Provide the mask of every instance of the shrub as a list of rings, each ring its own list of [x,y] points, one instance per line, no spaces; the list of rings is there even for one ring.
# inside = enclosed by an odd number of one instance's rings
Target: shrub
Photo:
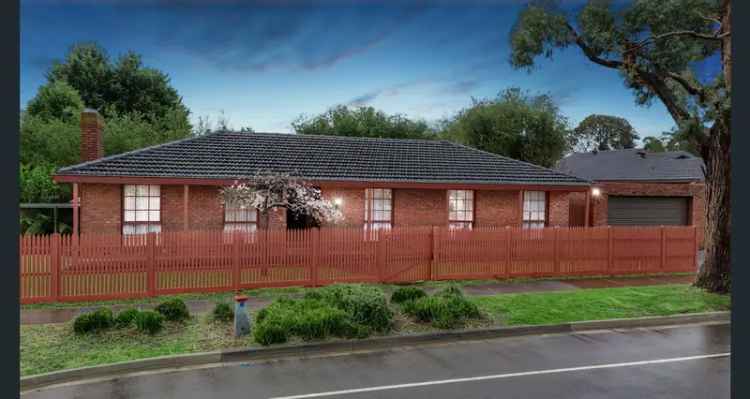
[[[155,309],[155,311],[163,315],[166,320],[179,322],[188,319],[190,316],[186,304],[180,299],[175,299],[166,301],[158,305]]]
[[[134,308],[130,308],[119,312],[114,320],[114,323],[117,328],[124,328],[130,326],[133,322],[138,314],[139,314],[139,310]]]
[[[102,331],[111,327],[114,322],[113,316],[111,310],[107,308],[100,308],[92,312],[85,313],[76,317],[73,326],[74,332],[78,334],[84,334]]]
[[[305,340],[318,339],[322,339],[331,335],[336,336],[345,336],[349,325],[346,312],[342,310],[328,306],[321,306],[310,310],[299,316],[292,330],[294,334]]]
[[[322,339],[332,336],[354,338],[363,338],[369,336],[375,330],[381,331],[390,327],[392,322],[392,311],[388,308],[385,296],[380,289],[358,286],[332,286],[308,293],[301,299],[280,298],[258,312],[255,318],[256,323],[253,333],[255,341],[263,345],[285,342],[293,335],[305,340]]]
[[[418,322],[431,322],[435,327],[447,329],[463,326],[468,319],[476,319],[481,317],[478,307],[463,296],[460,290],[457,291],[449,288],[431,297],[425,297],[415,300],[404,302],[401,307],[403,312],[414,317]]]
[[[234,316],[234,312],[230,304],[224,303],[217,303],[212,312],[214,320],[225,322],[229,322],[233,320]]]
[[[285,326],[279,323],[271,322],[267,322],[265,323],[257,323],[253,330],[253,337],[256,342],[262,345],[267,345],[287,342],[288,338],[288,332]]]
[[[411,301],[427,296],[426,292],[424,290],[414,287],[404,287],[402,288],[398,288],[391,296],[391,302],[400,304],[407,301]]]
[[[162,330],[165,317],[161,314],[154,311],[142,311],[144,312],[139,312],[135,318],[135,323],[138,330],[146,333],[152,335]]]
[[[389,307],[385,296],[382,290],[374,287],[353,284],[349,285],[340,284],[321,288],[319,291],[324,301],[334,306],[347,312],[350,316],[352,322],[370,327],[374,331],[388,331],[392,325],[393,313]]]

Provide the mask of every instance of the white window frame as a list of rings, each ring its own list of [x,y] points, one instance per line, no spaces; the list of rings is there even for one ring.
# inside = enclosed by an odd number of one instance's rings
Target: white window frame
[[[523,191],[523,228],[537,229],[546,227],[547,221],[547,193],[544,191]]]
[[[365,190],[365,216],[364,220],[366,229],[371,230],[389,229],[392,227],[393,211],[393,197],[392,190],[387,188],[369,188]]]
[[[248,233],[253,233],[257,231],[258,227],[258,210],[254,209],[244,208],[230,204],[225,204],[223,210],[224,232],[229,233],[238,231]]]
[[[152,232],[157,233],[161,232],[161,191],[159,185],[140,184],[138,185],[123,185],[122,192],[123,209],[122,216],[122,235],[142,235]]]
[[[448,225],[450,229],[472,229],[474,221],[474,190],[447,190],[448,208]]]

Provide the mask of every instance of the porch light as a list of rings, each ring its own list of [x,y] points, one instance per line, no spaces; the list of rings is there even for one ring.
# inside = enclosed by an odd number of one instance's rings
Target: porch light
[[[599,197],[601,195],[601,191],[600,188],[595,187],[593,188],[592,188],[591,192],[594,197]]]
[[[340,197],[335,197],[333,201],[336,206],[339,207],[343,204],[343,199]]]

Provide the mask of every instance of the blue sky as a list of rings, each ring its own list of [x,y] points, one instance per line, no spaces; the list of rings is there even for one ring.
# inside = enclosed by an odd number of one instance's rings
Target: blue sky
[[[52,62],[63,57],[69,46],[78,41],[97,41],[114,57],[130,49],[142,55],[145,64],[165,71],[191,111],[193,119],[207,115],[214,121],[222,111],[233,127],[249,126],[258,131],[291,132],[291,122],[301,114],[315,115],[336,104],[370,105],[390,113],[401,113],[433,123],[471,104],[471,99],[492,97],[505,88],[517,86],[535,93],[551,93],[573,126],[592,112],[626,117],[642,136],[657,135],[673,126],[673,121],[658,101],[648,108],[635,106],[630,90],[625,88],[617,72],[589,64],[577,48],[571,48],[557,54],[553,61],[543,60],[532,74],[509,66],[509,34],[522,1],[479,1],[461,5],[448,1],[429,5],[399,2],[387,3],[363,0],[355,8],[345,1],[320,2],[317,6],[289,1],[259,1],[242,3],[234,1],[99,1],[27,0],[21,2],[21,108],[35,94]]]

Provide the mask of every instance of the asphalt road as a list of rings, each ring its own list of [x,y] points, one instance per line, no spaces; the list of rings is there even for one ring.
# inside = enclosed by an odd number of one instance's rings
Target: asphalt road
[[[730,327],[727,323],[651,329],[640,329],[508,338],[405,348],[395,350],[309,358],[294,358],[136,375],[112,380],[63,385],[26,393],[21,396],[28,399],[55,398],[266,398],[430,398],[629,398],[729,398]]]

